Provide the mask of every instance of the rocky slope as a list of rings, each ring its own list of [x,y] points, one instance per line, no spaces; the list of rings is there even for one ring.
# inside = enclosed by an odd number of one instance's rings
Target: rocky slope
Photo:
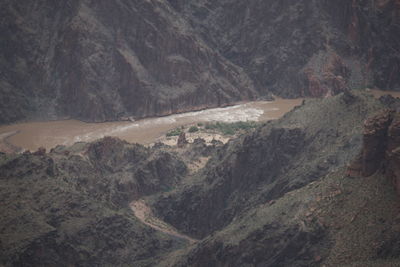
[[[251,134],[235,140],[228,144],[216,155],[209,161],[203,172],[198,174],[198,180],[192,184],[166,194],[159,199],[155,205],[161,217],[183,232],[198,238],[202,238],[223,227],[230,223],[238,214],[252,206],[279,198],[288,192],[305,185],[324,176],[338,167],[344,166],[358,154],[361,148],[363,124],[364,119],[383,107],[380,102],[364,95],[343,94],[323,100],[310,100],[300,107],[287,114],[281,119],[267,124]]]
[[[162,115],[189,110],[225,105],[236,101],[252,99],[259,95],[275,94],[288,97],[304,95],[319,96],[336,93],[348,88],[359,88],[367,86],[396,90],[400,90],[399,29],[400,5],[398,0],[347,0],[333,1],[303,0],[294,2],[276,0],[238,1],[234,0],[212,1],[208,0],[194,1],[172,0],[131,1],[127,3],[115,0],[109,1],[71,0],[58,3],[49,0],[31,1],[19,1],[5,0],[0,3],[0,32],[3,37],[0,44],[0,124],[25,119],[50,119],[70,117],[87,121],[100,121]]]
[[[159,255],[183,246],[185,242],[153,230],[136,219],[129,208],[130,202],[143,196],[175,186],[186,172],[186,166],[173,155],[166,152],[154,151],[138,145],[131,145],[116,139],[106,138],[90,145],[77,144],[71,148],[60,147],[48,154],[41,150],[33,154],[27,153],[19,155],[0,155],[0,193],[2,218],[0,222],[0,265],[5,266],[83,266],[136,265],[151,262]]]
[[[286,194],[282,197],[273,202],[261,203],[245,211],[228,225],[222,229],[208,236],[194,246],[190,247],[178,254],[171,254],[161,262],[159,266],[286,266],[319,266],[334,267],[339,266],[354,267],[371,266],[387,267],[398,266],[400,262],[398,241],[400,220],[398,209],[398,199],[391,183],[381,172],[367,178],[359,176],[349,179],[343,167],[315,182]]]
[[[392,110],[384,110],[366,120],[363,128],[359,128],[360,124],[355,127],[353,134],[362,137],[355,143],[353,152],[362,150],[357,160],[348,168],[339,163],[329,163],[332,167],[342,165],[339,169],[325,173],[320,173],[318,179],[298,189],[290,190],[278,198],[270,202],[268,198],[253,204],[237,214],[226,226],[208,235],[197,244],[181,252],[178,256],[174,254],[169,256],[162,262],[160,266],[315,266],[377,266],[388,267],[400,265],[399,250],[399,240],[400,226],[398,181],[400,176],[398,171],[399,123],[399,113]],[[219,212],[224,212],[218,204],[207,207],[211,210],[215,207]],[[200,211],[189,209],[189,211],[201,214],[201,205]],[[212,187],[206,185],[203,190],[212,190]],[[376,109],[369,109],[370,114],[376,113]],[[335,125],[335,120],[330,119],[329,124]],[[295,115],[291,113],[282,122]],[[326,143],[321,150],[329,149]],[[242,174],[242,179],[247,180],[247,176]],[[252,191],[253,196],[261,191]],[[199,195],[194,197],[201,203]],[[290,164],[290,160],[285,160],[285,164]],[[270,168],[265,174],[274,171]],[[336,150],[335,155],[341,155]],[[320,135],[324,132],[320,128]],[[265,183],[271,183],[268,179]],[[311,104],[308,108],[313,108]]]
[[[108,137],[93,143],[78,143],[71,147],[60,146],[47,153],[42,149],[33,153],[0,155],[0,197],[2,218],[0,222],[0,264],[7,266],[66,266],[70,265],[89,266],[127,265],[144,266],[396,266],[400,263],[399,250],[400,223],[398,198],[393,180],[397,182],[398,178],[399,114],[394,111],[381,112],[400,103],[399,99],[378,99],[359,93],[343,93],[331,98],[308,100],[279,120],[268,123],[225,144],[206,145],[202,140],[174,147],[158,144],[148,148]],[[356,158],[366,159],[349,167],[368,165],[374,167],[365,178],[361,171],[351,173],[347,163]],[[129,207],[130,202],[136,214],[143,212],[135,217]],[[194,241],[188,242],[178,236]],[[204,159],[209,159],[204,167]]]

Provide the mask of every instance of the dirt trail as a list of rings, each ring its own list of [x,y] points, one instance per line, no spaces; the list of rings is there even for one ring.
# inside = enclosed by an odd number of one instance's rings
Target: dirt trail
[[[174,236],[178,238],[187,240],[191,244],[195,243],[199,240],[194,239],[190,237],[180,233],[170,225],[166,223],[155,217],[150,207],[148,207],[144,200],[137,200],[139,201],[134,201],[130,203],[130,207],[137,218],[145,224],[153,228],[154,229],[170,235]]]

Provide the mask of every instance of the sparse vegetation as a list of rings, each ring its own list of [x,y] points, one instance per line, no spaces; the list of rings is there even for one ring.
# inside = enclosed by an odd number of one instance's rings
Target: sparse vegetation
[[[199,130],[200,129],[196,126],[191,126],[188,131],[190,133],[198,132]]]
[[[220,132],[225,135],[233,135],[239,131],[247,131],[251,129],[255,128],[260,124],[258,123],[253,121],[249,121],[243,122],[245,121],[238,121],[240,122],[228,123],[221,122],[211,123],[206,123],[205,125],[205,129],[208,130],[215,130]]]
[[[254,121],[240,121],[238,122],[228,123],[224,122],[206,123],[197,123],[197,126],[193,125],[187,131],[190,133],[194,133],[199,131],[200,129],[205,130],[213,130],[219,132],[224,135],[233,135],[241,131],[245,132],[251,129],[256,128],[260,124]],[[185,129],[184,125],[174,129],[166,133],[166,137],[179,136]]]
[[[166,135],[167,137],[178,136],[182,133],[182,129],[184,128],[180,127],[182,128],[177,128],[168,132]]]

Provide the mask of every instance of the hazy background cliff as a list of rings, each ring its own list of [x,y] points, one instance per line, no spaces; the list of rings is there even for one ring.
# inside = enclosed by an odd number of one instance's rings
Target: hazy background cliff
[[[71,0],[60,3],[46,0],[34,1],[6,1],[0,4],[0,102],[0,122],[5,123],[25,119],[52,119],[70,117],[88,121],[116,120],[129,116],[140,117],[160,115],[227,104],[235,101],[252,99],[272,93],[286,97],[296,97],[302,95],[321,96],[350,88],[354,89],[375,86],[381,89],[400,90],[399,32],[400,2],[396,0],[285,1],[271,0],[235,1],[231,0],[215,1],[206,0],[196,1],[171,0],[167,1],[109,1]]]
[[[399,64],[399,29],[400,1],[357,0],[321,1],[316,0],[284,1],[270,0],[236,1],[229,0],[219,1],[206,0],[196,1],[168,0],[176,9],[183,13],[193,26],[209,44],[234,63],[244,68],[255,83],[258,90],[262,93],[270,91],[283,96],[311,95],[316,96],[322,95],[331,90],[339,90],[345,88],[362,88],[366,86],[376,86],[382,89],[400,89]]]

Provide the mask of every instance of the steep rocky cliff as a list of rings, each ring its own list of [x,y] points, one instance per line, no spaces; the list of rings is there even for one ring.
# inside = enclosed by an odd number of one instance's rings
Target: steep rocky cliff
[[[189,25],[164,1],[131,1],[127,2],[111,1],[70,0],[59,3],[52,1],[42,0],[40,1],[3,1],[0,5],[0,32],[3,37],[0,41],[1,52],[0,61],[0,122],[8,122],[26,118],[49,118],[71,117],[89,121],[117,120],[129,116],[140,117],[162,115],[190,110],[224,105],[241,100],[253,99],[255,95],[251,81],[240,68],[232,64],[206,45],[193,31]]]
[[[309,95],[319,96],[349,88],[357,88],[375,85],[382,89],[400,89],[399,68],[400,53],[397,48],[400,44],[399,33],[400,3],[396,0],[381,1],[363,0],[320,1],[316,0],[286,1],[271,0],[239,1],[228,0],[220,1],[205,0],[197,1],[169,0],[174,7],[185,15],[208,43],[237,65],[242,66],[254,81],[260,92],[272,91],[278,95],[289,96]]]
[[[351,0],[329,1],[308,0],[294,1],[268,0],[241,1],[232,0],[214,1],[210,0],[192,1],[175,0],[163,1],[110,1],[70,0],[57,3],[48,0],[32,1],[17,1],[5,0],[0,3],[0,48],[0,124],[23,119],[49,119],[70,117],[88,121],[117,120],[131,116],[138,117],[163,115],[171,113],[222,105],[271,93],[288,97],[304,95],[319,96],[334,94],[347,89],[375,86],[381,89],[400,90],[399,29],[400,5],[398,0]]]

